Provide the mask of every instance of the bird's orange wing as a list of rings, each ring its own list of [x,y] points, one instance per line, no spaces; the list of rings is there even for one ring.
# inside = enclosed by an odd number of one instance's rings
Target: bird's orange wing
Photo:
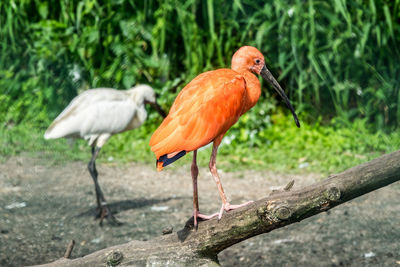
[[[244,105],[245,90],[245,81],[243,77],[233,70],[227,69],[214,70],[199,75],[183,88],[175,100],[168,115],[152,136],[150,142],[151,149],[156,155],[157,159],[165,154],[176,153],[183,151],[189,152],[197,149],[209,143],[219,136],[224,134],[239,118]]]

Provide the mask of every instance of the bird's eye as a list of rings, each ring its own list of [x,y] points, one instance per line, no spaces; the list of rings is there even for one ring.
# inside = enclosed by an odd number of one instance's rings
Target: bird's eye
[[[260,64],[261,62],[261,60],[260,59],[256,59],[255,62],[256,64]]]

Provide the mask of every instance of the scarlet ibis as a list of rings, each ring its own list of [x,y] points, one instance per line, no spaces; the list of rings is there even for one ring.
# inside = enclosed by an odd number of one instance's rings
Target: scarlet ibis
[[[100,226],[105,217],[113,224],[119,224],[108,207],[102,191],[98,182],[98,175],[95,162],[98,155],[102,147],[112,135],[133,129],[142,125],[146,119],[147,115],[145,104],[151,104],[164,118],[166,114],[157,103],[154,90],[149,85],[139,85],[128,90],[119,90],[108,88],[98,88],[85,91],[74,98],[71,102],[59,115],[52,123],[46,131],[44,135],[45,139],[52,139],[64,137],[69,138],[82,138],[86,139],[91,147],[92,156],[88,165],[88,169],[94,182],[96,195],[98,215],[96,216],[100,218]]]
[[[193,151],[193,158],[191,169],[193,188],[193,210],[194,224],[197,229],[197,218],[209,219],[218,215],[218,219],[222,218],[223,211],[229,211],[246,205],[250,202],[239,205],[231,205],[227,200],[216,167],[217,150],[225,134],[231,126],[235,124],[241,116],[255,105],[261,94],[260,82],[254,73],[259,74],[270,83],[286,103],[293,115],[296,125],[300,128],[300,123],[294,110],[283,90],[266,66],[262,53],[256,48],[249,46],[243,46],[232,56],[231,69],[220,69],[203,73],[199,75],[183,88],[176,98],[167,117],[153,134],[150,141],[151,150],[155,153],[157,160],[157,168],[159,172],[165,167],[191,151]],[[216,183],[222,202],[222,206],[219,212],[209,216],[199,213],[197,183],[198,169],[196,160],[197,149],[213,142],[212,152],[209,164],[210,171]]]

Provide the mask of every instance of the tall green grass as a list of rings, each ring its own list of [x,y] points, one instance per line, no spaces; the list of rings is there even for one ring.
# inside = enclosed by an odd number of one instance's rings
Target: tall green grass
[[[265,54],[268,64],[288,92],[298,111],[303,112],[303,120],[313,121],[321,115],[326,120],[336,116],[344,123],[350,123],[356,118],[364,118],[377,129],[398,127],[400,120],[400,67],[399,63],[400,17],[400,0],[337,0],[333,1],[305,0],[290,1],[280,0],[271,2],[248,0],[223,1],[219,0],[196,1],[158,0],[133,1],[61,0],[2,0],[0,4],[0,116],[5,123],[36,122],[37,126],[48,123],[79,91],[94,87],[107,86],[119,88],[128,88],[140,82],[152,84],[161,96],[162,105],[169,106],[177,93],[187,82],[200,72],[219,67],[229,66],[231,55],[241,45],[255,45]],[[266,92],[261,98],[270,100],[274,96]]]

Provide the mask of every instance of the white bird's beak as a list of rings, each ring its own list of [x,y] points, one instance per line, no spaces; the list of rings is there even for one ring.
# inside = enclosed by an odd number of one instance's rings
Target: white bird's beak
[[[164,118],[166,117],[166,113],[156,101],[154,102],[152,102],[145,100],[145,104],[149,104]]]

